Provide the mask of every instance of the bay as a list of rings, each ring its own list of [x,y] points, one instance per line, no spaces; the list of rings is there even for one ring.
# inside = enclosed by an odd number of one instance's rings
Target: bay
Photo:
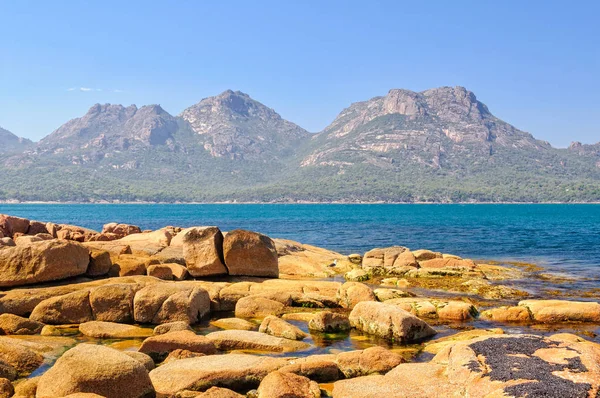
[[[168,225],[184,227],[198,225],[218,225],[223,231],[239,228],[258,231],[273,237],[290,239],[335,250],[346,254],[363,253],[371,248],[400,245],[415,249],[424,248],[477,259],[532,262],[558,273],[563,273],[587,279],[586,285],[597,285],[600,268],[600,205],[587,204],[337,204],[0,204],[0,212],[36,220],[74,224],[98,230],[107,222],[120,222],[138,225],[143,229],[156,229]]]

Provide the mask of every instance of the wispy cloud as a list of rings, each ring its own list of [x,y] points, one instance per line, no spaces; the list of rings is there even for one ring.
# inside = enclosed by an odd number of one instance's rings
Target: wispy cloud
[[[113,89],[105,90],[101,88],[80,87],[71,87],[66,90],[66,91],[73,92],[77,91],[82,92],[98,92],[107,91],[115,93],[121,93],[125,91],[123,90],[117,89]]]

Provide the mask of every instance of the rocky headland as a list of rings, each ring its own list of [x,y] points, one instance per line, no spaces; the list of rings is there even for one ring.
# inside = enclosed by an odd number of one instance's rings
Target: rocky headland
[[[0,346],[0,398],[105,397],[109,398],[186,397],[331,398],[419,397],[600,397],[600,347],[590,329],[600,325],[600,303],[562,299],[523,288],[516,282],[535,276],[549,286],[554,282],[532,265],[498,263],[461,258],[455,255],[399,246],[373,249],[365,253],[345,255],[325,249],[244,230],[222,231],[216,226],[169,227],[147,232],[134,225],[111,223],[98,232],[81,227],[0,215]]]

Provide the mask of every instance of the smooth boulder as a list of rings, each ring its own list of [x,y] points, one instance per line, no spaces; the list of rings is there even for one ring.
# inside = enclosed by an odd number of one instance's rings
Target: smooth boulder
[[[11,287],[44,282],[60,280],[86,273],[90,260],[88,249],[79,243],[59,240],[46,240],[25,245],[4,247],[0,252],[0,287]]]
[[[65,353],[56,362],[39,380],[36,394],[36,398],[54,398],[63,397],[76,393],[93,393],[108,398],[149,398],[154,396],[154,389],[145,366],[137,360],[117,350],[100,345],[80,344]]]
[[[321,392],[317,383],[303,376],[297,375],[293,373],[274,371],[269,374],[262,380],[258,389],[258,398],[321,398]]]
[[[308,328],[312,330],[329,333],[334,332],[339,332],[349,330],[351,327],[347,316],[343,314],[334,313],[329,311],[323,311],[316,314],[309,320],[308,324]]]
[[[183,249],[183,256],[185,260],[188,271],[192,276],[197,277],[224,275],[228,272],[224,264],[223,247],[223,236],[218,227],[195,227],[183,231],[179,234],[182,235],[181,242]]]
[[[71,324],[78,324],[94,320],[89,298],[90,292],[86,289],[63,295],[52,297],[42,301],[35,307],[30,316],[30,319],[46,324],[54,325]]]
[[[394,305],[377,302],[360,302],[354,308],[349,316],[349,321],[351,326],[369,334],[373,334],[390,340],[405,343],[417,341],[436,334],[436,331],[425,322],[406,311]]]
[[[191,325],[195,323],[210,312],[210,298],[207,291],[199,287],[193,287],[186,285],[179,285],[176,283],[156,283],[147,286],[138,291],[135,295],[133,304],[134,318],[136,322],[143,323],[161,324],[176,321],[184,321]]]
[[[302,340],[308,336],[307,334],[297,327],[282,319],[272,315],[264,318],[259,328],[259,332],[268,334],[273,336],[280,337],[293,340]]]
[[[38,334],[42,329],[44,325],[39,322],[8,313],[0,314],[0,330],[1,334],[12,335],[25,335]]]
[[[230,275],[237,275],[267,277],[272,277],[277,278],[279,274],[278,261],[278,257],[274,241],[267,236],[259,233],[243,230],[235,230],[229,232],[225,237],[223,243],[223,251],[225,264]]]

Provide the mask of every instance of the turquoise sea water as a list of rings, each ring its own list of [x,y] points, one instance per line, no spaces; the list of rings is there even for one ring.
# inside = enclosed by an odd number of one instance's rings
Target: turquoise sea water
[[[169,225],[181,226],[216,225],[225,230],[240,228],[258,231],[273,237],[286,238],[331,249],[347,254],[354,252],[362,253],[374,247],[401,245],[414,249],[425,248],[477,259],[510,260],[534,262],[555,273],[562,273],[582,279],[581,283],[586,287],[600,287],[600,205],[565,205],[561,204],[529,205],[506,204],[490,205],[411,205],[371,204],[367,205],[309,204],[269,204],[265,205],[251,204],[204,204],[200,205],[114,204],[0,204],[0,212],[43,221],[75,224],[98,230],[107,222],[123,222],[138,225],[143,229],[154,229]]]

